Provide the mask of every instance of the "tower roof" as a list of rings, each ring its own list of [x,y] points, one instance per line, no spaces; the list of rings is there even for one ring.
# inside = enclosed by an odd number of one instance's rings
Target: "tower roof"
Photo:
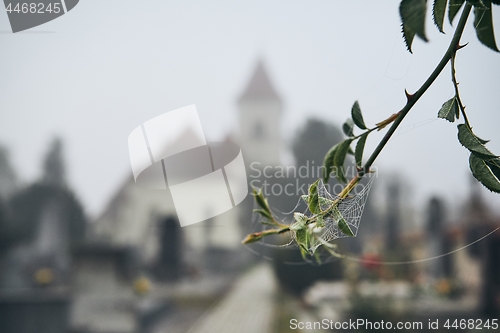
[[[251,78],[244,92],[240,97],[239,101],[245,100],[264,99],[276,99],[280,100],[279,96],[271,83],[262,61],[259,60]]]

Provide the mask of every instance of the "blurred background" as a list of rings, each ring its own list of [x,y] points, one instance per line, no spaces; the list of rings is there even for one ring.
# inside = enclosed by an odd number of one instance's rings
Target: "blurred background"
[[[348,259],[333,259],[319,266],[302,262],[298,249],[240,245],[244,236],[256,227],[252,222],[253,201],[250,196],[238,207],[206,222],[180,228],[169,191],[141,190],[133,181],[127,149],[127,135],[141,123],[163,113],[187,105],[196,104],[208,141],[230,141],[242,146],[249,179],[292,188],[296,195],[272,192],[269,201],[278,213],[294,209],[302,188],[315,181],[315,175],[265,174],[258,171],[305,166],[308,171],[321,164],[326,150],[344,138],[340,127],[350,114],[351,105],[358,99],[369,127],[401,109],[406,101],[404,89],[414,92],[434,68],[447,47],[453,27],[447,23],[444,36],[432,26],[429,11],[427,30],[430,43],[415,41],[412,54],[407,52],[400,34],[398,2],[266,1],[151,1],[145,2],[84,0],[67,15],[25,32],[11,34],[6,12],[0,11],[1,62],[0,101],[0,332],[74,333],[183,332],[289,332],[291,319],[306,322],[328,320],[417,321],[439,320],[500,318],[500,232],[467,246],[500,226],[500,198],[481,187],[468,171],[468,153],[456,140],[456,126],[436,117],[438,109],[454,94],[448,67],[413,109],[376,162],[378,172],[356,237],[335,241]],[[500,152],[498,99],[499,55],[479,44],[470,25],[462,38],[469,45],[457,54],[457,74],[463,99],[477,135],[488,140],[492,152]],[[368,156],[384,132],[370,136],[364,153]],[[494,20],[500,13],[495,5]]]

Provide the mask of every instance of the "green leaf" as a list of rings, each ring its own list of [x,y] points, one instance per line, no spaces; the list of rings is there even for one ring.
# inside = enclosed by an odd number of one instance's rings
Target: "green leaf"
[[[318,241],[324,246],[321,248],[325,250],[334,257],[340,258],[344,257],[338,253],[337,250],[338,246],[336,244],[332,244],[327,242],[320,237],[319,236]]]
[[[486,161],[472,153],[471,154],[469,160],[470,169],[474,177],[480,182],[487,188],[491,191],[498,193],[500,193],[500,181],[499,179],[492,170]]]
[[[344,219],[342,219],[338,221],[338,226],[341,231],[346,235],[352,237],[354,237],[354,234],[347,223]]]
[[[498,157],[497,159],[489,160],[487,160],[485,161],[488,166],[492,172],[496,177],[496,178],[500,179],[500,160]]]
[[[272,214],[268,204],[267,200],[264,196],[261,190],[256,188],[253,188],[253,194],[257,203],[265,212],[271,216],[272,216]]]
[[[349,147],[347,153],[347,154],[352,155],[354,155],[354,152],[350,146]]]
[[[344,233],[346,235],[352,237],[354,237],[354,234],[347,223],[344,218],[340,212],[337,207],[335,209],[334,207],[333,214],[334,218],[338,225],[340,231]]]
[[[465,1],[466,0],[450,0],[449,5],[449,9],[448,13],[449,19],[450,24],[452,24],[453,20]]]
[[[350,137],[354,136],[353,130],[354,128],[354,124],[352,119],[347,119],[345,123],[344,123],[342,127],[343,131],[346,136]]]
[[[447,0],[435,0],[433,6],[433,20],[438,29],[441,33],[444,33],[443,27],[445,14],[447,5]]]
[[[477,139],[483,144],[485,144],[489,142],[491,140],[484,140],[476,136]]]
[[[306,229],[303,229],[296,231],[296,240],[302,255],[303,259],[307,259],[306,258],[309,253],[309,250],[311,242],[311,238],[312,236],[310,232]]]
[[[318,214],[316,221],[316,226],[319,228],[324,228],[326,225],[324,221],[324,220],[323,216],[319,215]]]
[[[307,195],[302,195],[301,197],[304,201],[307,205],[309,202],[309,196]]]
[[[320,208],[323,207],[328,207],[332,205],[334,201],[324,197],[318,196],[318,200]],[[309,205],[309,195],[302,195],[301,198],[303,199],[305,203]]]
[[[324,197],[319,196],[318,200],[319,202],[320,210],[323,207],[330,207],[334,202],[334,201]]]
[[[312,229],[308,229],[306,233],[306,244],[309,254],[311,249],[311,245],[313,242],[313,238],[314,238],[313,234]]]
[[[445,102],[442,106],[438,113],[438,118],[446,119],[450,122],[454,122],[457,117],[458,119],[459,111],[458,101],[456,97],[456,96],[451,99]]]
[[[402,26],[402,32],[405,43],[406,46],[408,51],[411,53],[413,53],[411,47],[414,39],[415,33],[416,32],[411,31],[403,25]]]
[[[272,216],[266,211],[262,209],[254,209],[253,211],[270,220],[272,220]]]
[[[301,246],[299,247],[301,254],[301,255],[304,261],[307,260],[308,251],[303,247]]]
[[[347,139],[340,143],[333,160],[333,171],[335,175],[339,182],[343,183],[347,183],[347,180],[345,176],[344,169],[344,164],[349,147],[353,139]]]
[[[332,173],[334,165],[334,157],[336,153],[339,146],[339,144],[337,144],[331,148],[330,149],[327,153],[324,158],[323,165],[323,180],[324,184],[327,184],[330,178],[330,174]]]
[[[425,34],[425,26],[426,4],[426,0],[402,0],[399,7],[400,15],[402,23],[403,31],[403,36],[405,40],[408,50],[412,53],[411,47],[415,34],[423,40],[427,42],[427,38]]]
[[[297,243],[300,249],[302,257],[305,259],[305,258],[308,253],[308,246],[307,241],[308,243],[307,230],[305,229],[300,229],[295,232],[296,238]]]
[[[492,2],[489,0],[466,0],[467,2],[476,7],[486,8],[486,2]]]
[[[490,152],[483,144],[472,132],[465,124],[460,124],[456,127],[458,127],[458,139],[461,144],[468,149],[473,153],[477,155],[483,159],[493,159],[498,157]]]
[[[309,199],[308,206],[311,213],[316,214],[320,212],[319,201],[318,195],[318,191],[317,187],[318,187],[319,180],[316,180],[309,188]]]
[[[476,32],[477,37],[482,44],[495,51],[499,53],[495,40],[491,6],[491,2],[486,2],[484,7],[482,8],[478,6],[474,7],[474,12],[475,16],[474,25]]]
[[[305,224],[302,224],[298,222],[296,222],[291,225],[290,225],[289,229],[292,231],[298,231],[302,229],[305,229]]]
[[[319,266],[320,265],[321,265],[322,262],[320,256],[319,251],[315,251],[314,254],[315,259]]]
[[[296,231],[296,238],[297,242],[299,245],[304,244],[305,246],[307,239],[306,234],[306,230],[304,229],[300,229]]]
[[[359,139],[356,145],[355,152],[355,157],[356,165],[359,167],[363,166],[362,165],[362,161],[363,153],[366,141],[369,134],[370,133],[364,133]]]
[[[351,113],[352,119],[354,123],[358,128],[363,129],[367,129],[366,125],[365,125],[361,110],[359,105],[358,101],[356,101],[353,106],[351,110]]]
[[[297,212],[294,213],[294,218],[296,222],[294,225],[296,224],[296,227],[294,227],[299,229],[292,229],[292,227],[290,227],[291,230],[295,230],[302,229],[306,227],[307,220],[308,220],[307,216],[301,213]]]

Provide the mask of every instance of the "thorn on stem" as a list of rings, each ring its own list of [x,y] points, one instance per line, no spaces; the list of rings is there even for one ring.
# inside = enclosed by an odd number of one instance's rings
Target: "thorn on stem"
[[[405,89],[405,94],[407,98],[407,102],[409,102],[414,96],[414,94],[407,93],[409,92]]]
[[[456,48],[457,51],[463,48],[469,44],[467,43],[466,43],[463,45],[458,44]]]

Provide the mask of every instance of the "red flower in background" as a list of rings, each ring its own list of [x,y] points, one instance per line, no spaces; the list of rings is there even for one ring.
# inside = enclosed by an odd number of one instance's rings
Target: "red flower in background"
[[[379,255],[374,253],[368,253],[362,256],[362,265],[366,270],[373,271],[378,269],[381,265],[381,259]]]

